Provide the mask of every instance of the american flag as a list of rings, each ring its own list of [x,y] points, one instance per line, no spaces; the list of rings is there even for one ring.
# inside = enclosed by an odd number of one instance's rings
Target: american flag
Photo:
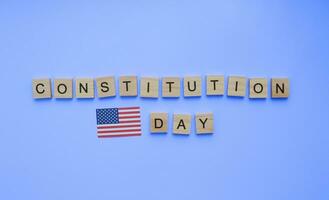
[[[96,109],[97,123],[97,134],[98,138],[114,137],[135,136],[141,136],[141,124],[140,111],[140,107],[122,107],[120,108],[108,108]]]

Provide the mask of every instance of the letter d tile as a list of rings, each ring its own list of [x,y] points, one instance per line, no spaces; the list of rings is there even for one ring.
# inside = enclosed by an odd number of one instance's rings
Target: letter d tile
[[[168,113],[151,113],[150,116],[150,132],[153,133],[166,133],[168,130]]]

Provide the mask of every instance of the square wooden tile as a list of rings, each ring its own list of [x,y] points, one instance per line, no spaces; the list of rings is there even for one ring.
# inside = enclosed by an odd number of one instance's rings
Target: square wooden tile
[[[75,80],[75,94],[76,98],[94,98],[94,80],[91,78],[78,78],[76,79]]]
[[[157,78],[146,77],[142,77],[141,79],[140,92],[141,97],[150,98],[158,98],[159,96],[159,79]]]
[[[244,97],[246,93],[246,79],[245,77],[235,76],[230,76],[228,80],[228,96],[231,96]]]
[[[272,94],[272,98],[288,98],[290,93],[290,83],[288,78],[272,78],[271,81],[271,85],[272,91],[271,89]]]
[[[206,79],[207,85],[207,95],[223,95],[224,93],[224,76],[222,75],[208,75]]]
[[[121,76],[119,79],[120,96],[137,96],[137,77],[135,76]]]
[[[153,133],[166,133],[168,130],[168,113],[151,113],[150,116],[150,132]]]
[[[195,117],[196,130],[197,134],[209,134],[214,132],[213,113],[197,113]]]
[[[116,90],[115,77],[111,76],[106,76],[108,77],[100,77],[96,78],[97,88],[97,93],[99,98],[110,97],[116,96]]]
[[[57,98],[73,98],[73,92],[72,79],[54,79],[54,97]]]
[[[51,88],[51,83],[50,79],[33,79],[32,82],[32,92],[33,98],[38,99],[46,98],[50,98],[52,97]]]
[[[176,134],[184,134],[186,135],[190,134],[191,124],[191,115],[187,114],[174,114],[173,121],[173,133]]]
[[[163,78],[162,79],[162,96],[165,97],[180,97],[180,86],[181,88],[180,78],[178,77],[165,77]]]
[[[201,96],[202,87],[201,82],[201,77],[199,76],[194,76],[192,77],[184,77],[184,96],[186,97]]]
[[[249,98],[267,98],[268,94],[267,89],[267,79],[265,78],[251,78],[249,81]]]

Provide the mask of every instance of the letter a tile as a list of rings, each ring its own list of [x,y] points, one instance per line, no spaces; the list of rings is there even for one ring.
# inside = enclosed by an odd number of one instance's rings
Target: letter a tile
[[[186,135],[190,134],[191,119],[191,115],[187,114],[174,114],[173,131],[174,134],[181,134]]]

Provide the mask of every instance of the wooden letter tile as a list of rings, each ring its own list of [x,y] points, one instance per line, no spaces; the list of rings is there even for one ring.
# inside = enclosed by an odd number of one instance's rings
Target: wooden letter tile
[[[52,97],[51,92],[51,83],[50,79],[33,79],[32,82],[32,92],[33,98],[38,99],[46,98],[50,98]]]
[[[246,93],[246,78],[244,77],[234,76],[230,76],[228,82],[228,96],[231,96],[244,97]]]
[[[272,78],[271,82],[272,94],[272,98],[288,98],[290,93],[290,88],[289,79],[287,78]]]
[[[162,96],[165,97],[179,97],[180,95],[180,78],[176,77],[166,77],[162,79]]]
[[[72,79],[55,79],[54,82],[54,97],[57,98],[73,98],[72,81]]]
[[[157,78],[149,78],[143,77],[142,79],[141,77],[140,93],[141,97],[150,98],[158,98],[159,94],[159,79]]]
[[[137,77],[135,76],[121,76],[119,80],[120,96],[137,96]]]
[[[116,95],[115,78],[113,76],[109,76],[107,77],[102,77],[96,78],[97,86],[97,93],[99,98],[110,97],[112,97]]]
[[[207,85],[207,95],[223,95],[224,93],[224,76],[220,75],[211,75],[207,76],[207,81],[206,79]]]
[[[191,119],[191,115],[187,114],[174,114],[173,125],[173,133],[176,134],[182,134],[186,135],[190,134]]]
[[[168,130],[168,113],[151,113],[150,116],[150,132],[153,133],[166,133]]]
[[[197,76],[193,77],[185,77],[184,80],[184,96],[187,97],[197,96],[201,96],[201,77]]]
[[[196,114],[195,119],[196,126],[196,130],[197,134],[208,134],[213,133],[214,129],[213,124],[213,113],[198,113],[200,114]]]
[[[79,78],[75,80],[75,88],[76,98],[94,98],[94,80],[90,78]]]
[[[249,81],[249,98],[267,98],[267,79],[265,78],[251,78]]]

